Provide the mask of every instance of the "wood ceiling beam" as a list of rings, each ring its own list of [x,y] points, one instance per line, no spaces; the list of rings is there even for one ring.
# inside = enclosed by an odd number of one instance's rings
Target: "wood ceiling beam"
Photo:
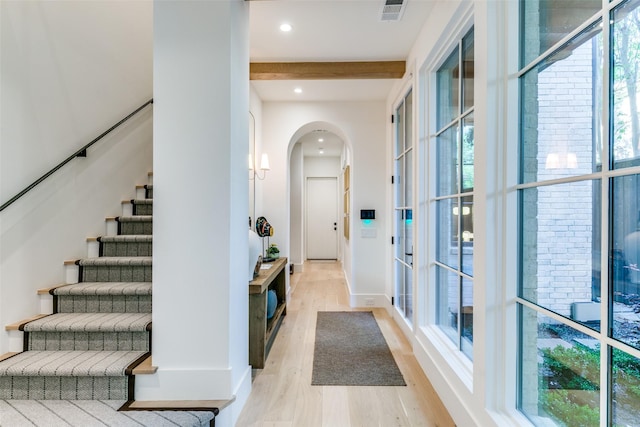
[[[404,76],[406,68],[406,61],[371,61],[367,62],[258,62],[250,64],[250,80],[316,80],[339,79],[399,79]]]

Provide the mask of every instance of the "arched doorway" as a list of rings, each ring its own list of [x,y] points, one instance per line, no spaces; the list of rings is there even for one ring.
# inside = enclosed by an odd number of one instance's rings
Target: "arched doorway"
[[[295,271],[300,271],[302,265],[307,259],[336,260],[343,260],[344,248],[344,238],[343,221],[345,200],[343,196],[343,177],[345,168],[350,162],[349,149],[339,129],[326,123],[314,123],[302,127],[291,140],[289,162],[290,184],[290,259]]]

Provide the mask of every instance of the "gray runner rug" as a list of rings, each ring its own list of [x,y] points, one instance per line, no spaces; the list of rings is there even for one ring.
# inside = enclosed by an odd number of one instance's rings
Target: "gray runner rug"
[[[406,386],[405,381],[381,332],[372,312],[359,312],[317,312],[317,320],[312,379],[312,385],[384,386]]]

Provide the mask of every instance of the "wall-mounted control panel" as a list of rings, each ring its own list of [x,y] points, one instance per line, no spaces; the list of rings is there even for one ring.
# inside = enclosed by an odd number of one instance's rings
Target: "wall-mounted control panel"
[[[364,209],[360,211],[360,219],[365,220],[374,220],[375,218],[375,210],[371,209]]]

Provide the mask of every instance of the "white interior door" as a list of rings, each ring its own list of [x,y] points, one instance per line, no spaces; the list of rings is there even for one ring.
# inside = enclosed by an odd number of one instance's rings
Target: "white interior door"
[[[307,259],[337,259],[338,211],[337,186],[337,178],[333,177],[331,178],[308,178],[306,196],[307,204],[306,208],[307,250]]]

